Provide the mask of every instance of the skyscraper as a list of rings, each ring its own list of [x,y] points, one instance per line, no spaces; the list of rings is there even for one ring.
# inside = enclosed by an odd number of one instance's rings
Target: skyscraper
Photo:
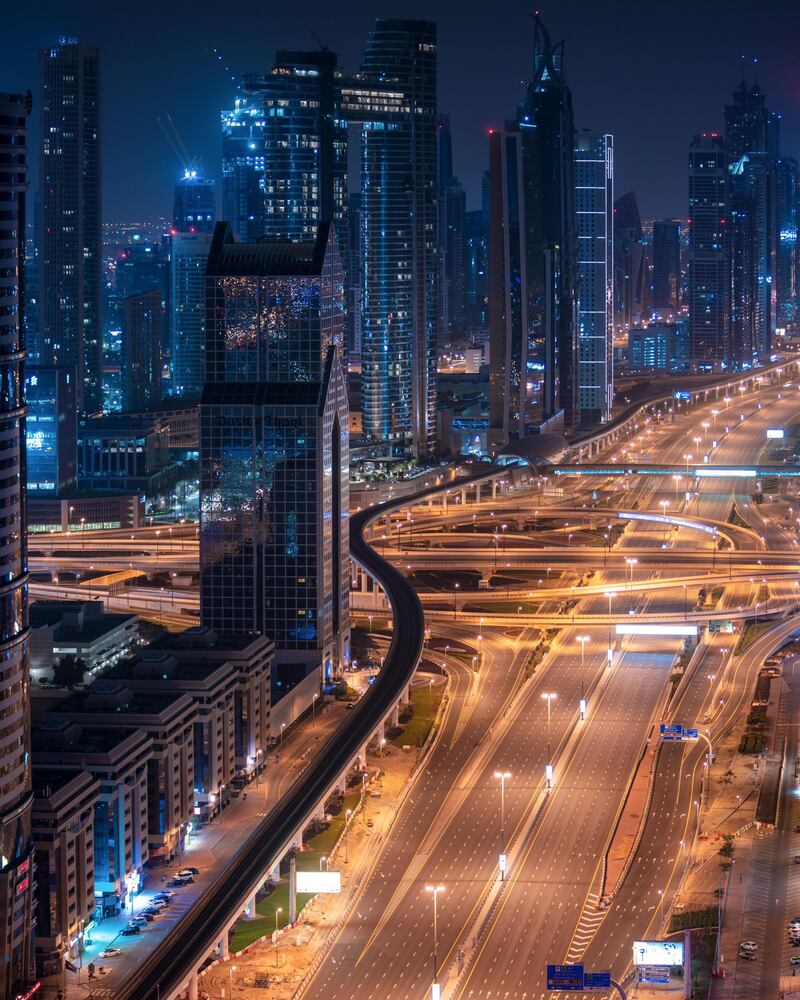
[[[4,259],[0,277],[0,293],[5,307],[0,313],[0,348],[2,352],[2,380],[5,390],[0,407],[0,444],[5,456],[5,488],[0,499],[0,545],[4,550],[2,616],[0,620],[0,654],[3,664],[3,683],[0,689],[0,775],[0,916],[0,996],[10,999],[23,993],[33,974],[33,890],[35,883],[31,834],[31,794],[28,654],[27,565],[25,507],[25,403],[23,389],[24,244],[27,179],[27,121],[32,105],[30,94],[1,93],[0,98],[0,199],[3,205],[3,225],[0,229],[0,255]]]
[[[613,399],[613,236],[614,175],[613,136],[583,130],[577,133],[575,154],[576,211],[579,277],[578,290],[578,402],[579,422],[585,426],[593,426],[609,419]]]
[[[215,180],[203,178],[195,167],[185,169],[175,188],[173,210],[173,228],[176,233],[209,233],[213,231],[216,219]]]
[[[513,126],[490,137],[490,167],[489,306],[491,336],[490,445],[497,448],[505,440],[528,436],[563,415],[564,424],[571,426],[577,417],[577,302],[578,268],[574,169],[574,130],[571,94],[563,73],[564,44],[553,45],[539,17],[535,21],[532,77]]]
[[[733,93],[732,102],[725,107],[725,140],[728,163],[728,202],[730,217],[727,230],[730,252],[731,280],[731,362],[737,367],[750,367],[766,360],[770,354],[776,318],[775,268],[778,238],[775,211],[776,161],[779,155],[779,118],[766,107],[765,97],[757,82],[750,85],[743,81]]]
[[[727,207],[727,159],[723,138],[715,133],[697,135],[689,145],[689,260],[688,273],[689,297],[690,355],[694,366],[717,370],[730,365],[729,263],[725,226]]]
[[[673,219],[655,221],[653,228],[653,245],[652,254],[653,266],[652,289],[652,303],[655,309],[676,311],[680,305],[681,295],[681,271],[680,250],[681,230],[680,221]]]
[[[215,232],[207,269],[208,318],[205,385],[201,405],[201,616],[204,624],[220,633],[266,634],[276,642],[278,665],[306,675],[321,667],[327,677],[349,659],[348,424],[347,396],[340,358],[344,331],[343,274],[332,223],[319,225],[314,241],[235,244],[229,225],[220,222]]]
[[[199,398],[203,385],[205,369],[204,357],[205,347],[205,270],[213,234],[206,232],[176,234],[171,240],[170,281],[168,298],[170,313],[170,395],[188,398]]]
[[[437,30],[433,22],[380,18],[369,37],[359,75],[343,88],[342,105],[347,119],[361,124],[362,297],[361,388],[364,434],[372,441],[399,451],[410,449],[417,458],[434,453],[436,428],[436,339],[440,273],[437,204]]]
[[[775,279],[776,291],[777,325],[784,327],[797,323],[798,311],[798,215],[800,207],[798,164],[794,158],[784,157],[776,162],[776,223],[777,235]]]
[[[57,45],[39,53],[40,93],[40,267],[38,363],[45,365],[64,364],[74,365],[78,373],[78,407],[88,413],[102,410],[101,230],[100,111],[100,64],[99,49],[81,44],[75,39],[61,38]]]
[[[122,376],[123,408],[128,411],[138,411],[158,408],[161,402],[162,353],[161,346],[164,317],[163,296],[160,288],[126,297],[122,301],[123,328],[122,351]]]
[[[264,176],[265,172],[265,114],[263,94],[268,85],[268,76],[249,74],[242,77],[239,89],[240,93],[235,99],[233,108],[222,112],[222,217],[230,222],[234,235],[242,242],[254,242],[265,234]]]
[[[634,192],[629,192],[617,199],[614,205],[614,244],[615,256],[614,279],[614,303],[615,325],[626,330],[641,321],[647,302],[648,269],[647,250],[637,200]]]
[[[439,345],[443,346],[449,343],[451,335],[461,333],[465,324],[465,280],[464,267],[466,212],[466,192],[453,171],[452,140],[448,116],[441,116],[438,123],[439,219],[439,248],[441,257]]]

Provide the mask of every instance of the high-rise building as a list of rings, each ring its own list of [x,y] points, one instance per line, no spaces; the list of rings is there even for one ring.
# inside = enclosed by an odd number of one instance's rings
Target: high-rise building
[[[693,365],[716,370],[730,365],[729,257],[725,228],[727,210],[727,158],[723,138],[715,133],[697,135],[689,145],[689,249],[688,278],[690,353]]]
[[[23,322],[25,299],[24,271],[27,174],[27,121],[32,105],[30,94],[1,93],[0,98],[0,199],[3,205],[3,224],[0,230],[0,255],[4,261],[0,274],[0,293],[5,307],[0,312],[0,345],[3,393],[0,409],[0,446],[5,456],[4,478],[7,484],[0,496],[0,544],[4,552],[2,614],[0,618],[0,654],[3,664],[3,683],[0,689],[0,775],[0,996],[6,1000],[23,994],[34,972],[33,917],[35,879],[31,825],[32,793],[31,789],[28,655],[27,566],[25,502],[25,407],[23,377]]]
[[[776,321],[777,299],[775,277],[778,236],[776,225],[776,161],[779,155],[779,118],[766,107],[765,97],[757,83],[750,85],[743,81],[734,92],[732,102],[725,106],[725,140],[728,163],[728,202],[730,217],[726,230],[730,254],[731,280],[731,363],[736,367],[750,367],[769,358]]]
[[[614,242],[615,256],[614,279],[614,313],[616,327],[626,330],[641,322],[647,305],[648,291],[648,260],[646,243],[635,193],[629,192],[615,201],[614,208]]]
[[[798,216],[800,212],[800,184],[797,159],[785,156],[776,162],[776,223],[777,235],[775,279],[776,291],[777,325],[781,327],[795,326],[798,316]]]
[[[254,242],[266,233],[264,180],[265,170],[265,122],[264,93],[268,88],[268,76],[249,74],[242,77],[233,108],[222,112],[222,217],[229,221],[237,239],[242,242]]]
[[[173,228],[176,233],[209,233],[213,231],[216,219],[216,204],[215,181],[203,177],[195,167],[185,169],[183,174],[175,186],[173,209]]]
[[[677,311],[681,300],[681,260],[680,256],[681,226],[680,221],[673,219],[654,221],[653,231],[652,262],[653,266],[652,289],[652,304],[655,309]]]
[[[40,93],[40,166],[39,175],[40,197],[39,335],[36,350],[38,363],[45,365],[70,364],[78,371],[78,407],[88,414],[102,410],[101,228],[100,107],[100,50],[79,43],[76,39],[61,38],[56,45],[39,53]]]
[[[163,296],[160,288],[126,297],[122,301],[123,328],[122,347],[122,380],[123,406],[128,411],[138,411],[155,409],[161,404],[162,355],[161,348],[164,317]]]
[[[466,208],[466,194],[463,187],[453,172],[452,140],[448,116],[440,116],[438,124],[438,160],[439,246],[442,267],[440,282],[441,305],[438,338],[440,348],[450,342],[451,336],[462,331],[465,324],[465,276],[464,271]]]
[[[574,129],[571,94],[563,73],[564,44],[553,45],[540,19],[536,16],[532,77],[513,126],[490,137],[490,165],[489,308],[491,335],[490,446],[496,448],[508,440],[528,436],[556,418],[571,426],[577,417],[577,300],[578,270],[574,167]]]
[[[59,497],[64,493],[75,488],[77,480],[77,431],[76,376],[72,366],[33,366],[25,364],[25,388],[27,409],[26,426],[27,478],[28,493],[43,497]]]
[[[575,157],[576,211],[579,278],[578,289],[578,401],[579,422],[584,426],[594,426],[609,419],[613,400],[613,232],[614,178],[613,135],[580,131],[576,135]]]
[[[220,633],[266,634],[276,642],[276,667],[307,675],[321,667],[327,677],[349,659],[348,404],[340,354],[344,335],[343,272],[331,223],[320,224],[313,242],[234,243],[230,226],[220,222],[215,232],[207,269],[208,318],[205,385],[201,403],[201,617],[204,625]]]
[[[205,369],[205,271],[212,238],[211,232],[180,233],[172,237],[171,244],[170,277],[168,298],[170,327],[170,395],[186,398],[199,398],[203,386]]]
[[[391,450],[409,450],[419,458],[436,451],[436,341],[439,294],[437,131],[437,25],[427,21],[380,18],[370,34],[358,76],[342,88],[342,109],[348,120],[361,124],[361,240],[362,276],[361,395],[364,433],[368,439]]]

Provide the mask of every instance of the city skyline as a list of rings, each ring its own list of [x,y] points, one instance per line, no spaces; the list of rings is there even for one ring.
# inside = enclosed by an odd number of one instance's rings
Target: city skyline
[[[178,17],[152,3],[136,9],[140,16],[130,18],[131,8],[123,3],[99,16],[91,4],[75,4],[68,15],[53,2],[10,11],[9,30],[19,42],[7,56],[3,86],[37,91],[35,51],[54,43],[60,35],[74,35],[104,51],[104,218],[125,221],[137,216],[170,217],[173,184],[183,169],[156,121],[171,116],[191,157],[199,157],[221,190],[219,115],[237,96],[231,76],[266,72],[277,48],[314,48],[311,28],[338,57],[346,73],[357,70],[362,45],[376,14],[365,2],[352,5],[347,29],[320,4],[301,19],[291,10],[271,12],[267,37],[242,32],[236,20],[221,23],[208,3],[193,5],[191,18]],[[752,80],[751,56],[758,55],[758,78],[772,108],[784,116],[784,147],[791,149],[800,128],[798,84],[791,76],[791,6],[774,0],[761,7],[757,18],[744,3],[706,5],[699,10],[687,3],[660,12],[642,11],[632,3],[616,3],[613,10],[577,1],[541,11],[554,38],[568,40],[567,80],[579,101],[576,128],[605,129],[615,135],[617,193],[636,190],[643,218],[686,217],[685,146],[693,134],[722,128],[722,106],[743,75],[741,54],[747,55],[745,77]],[[439,110],[452,118],[455,172],[466,187],[469,210],[479,206],[481,174],[488,160],[486,131],[503,125],[505,109],[514,106],[520,86],[529,76],[533,26],[527,6],[514,2],[499,27],[490,10],[457,10],[450,3],[435,3],[424,15],[439,23]],[[503,40],[495,49],[484,46],[487,36]],[[34,105],[31,129],[37,129],[38,109]],[[157,15],[159,32],[148,30]],[[693,31],[683,30],[691,14]]]

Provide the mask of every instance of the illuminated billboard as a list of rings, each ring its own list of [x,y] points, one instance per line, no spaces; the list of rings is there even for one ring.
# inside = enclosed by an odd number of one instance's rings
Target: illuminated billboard
[[[728,478],[755,478],[758,474],[755,469],[702,467],[694,469],[694,476],[699,477]]]
[[[651,636],[694,637],[698,636],[698,626],[694,624],[676,624],[666,623],[636,624],[625,622],[616,624],[615,629],[617,635],[642,635]]]
[[[296,871],[296,889],[297,893],[320,894],[336,894],[341,892],[341,871],[315,871]]]
[[[769,428],[766,432],[767,439],[783,439],[785,435],[784,428]]]
[[[682,941],[635,941],[633,945],[633,956],[634,964],[638,966],[647,965],[651,966],[672,967],[683,966],[684,956],[684,947]]]

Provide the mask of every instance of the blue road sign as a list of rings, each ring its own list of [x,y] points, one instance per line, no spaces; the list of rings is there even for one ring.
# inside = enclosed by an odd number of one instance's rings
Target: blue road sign
[[[547,964],[547,990],[580,992],[584,990],[584,965],[553,965]]]
[[[684,739],[684,727],[680,724],[661,724],[660,726],[660,736],[661,740],[670,741],[670,740],[677,741]]]
[[[611,990],[611,971],[601,971],[599,972],[584,972],[584,990]]]
[[[694,728],[695,729],[686,729],[684,732],[684,739],[691,740],[695,740],[699,738],[699,733],[698,729]]]

